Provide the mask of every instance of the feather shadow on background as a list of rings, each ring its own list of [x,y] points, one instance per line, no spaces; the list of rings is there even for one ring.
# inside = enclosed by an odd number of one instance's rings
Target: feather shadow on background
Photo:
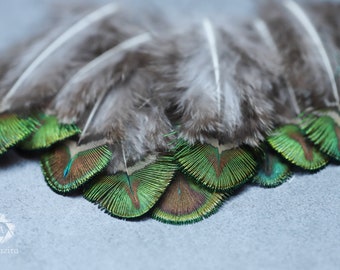
[[[285,182],[296,171],[315,171],[340,160],[339,75],[339,4],[321,3],[303,4],[288,0],[280,2],[266,2],[258,6],[258,11],[246,18],[229,19],[222,16],[180,16],[175,10],[165,15],[150,9],[140,14],[138,6],[112,3],[97,7],[90,6],[78,7],[55,17],[45,31],[16,46],[2,57],[0,64],[0,154],[12,148],[41,153],[41,167],[47,183],[55,192],[65,195],[79,193],[113,216],[124,218],[138,218],[146,215],[167,223],[181,224],[199,221],[215,212],[224,201],[243,185],[254,184],[266,187],[275,187]]]

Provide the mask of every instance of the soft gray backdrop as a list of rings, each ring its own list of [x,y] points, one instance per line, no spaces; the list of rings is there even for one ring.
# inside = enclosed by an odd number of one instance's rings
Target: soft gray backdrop
[[[79,197],[62,197],[52,192],[45,183],[37,160],[24,158],[11,151],[0,158],[0,212],[16,226],[13,238],[4,244],[0,244],[0,251],[8,248],[17,250],[18,254],[0,254],[0,269],[98,269],[106,267],[113,269],[330,269],[340,269],[340,183],[339,179],[340,167],[332,166],[314,175],[299,175],[280,187],[268,190],[255,187],[248,187],[224,204],[218,213],[203,222],[188,226],[178,226],[166,225],[153,220],[131,222],[115,219],[98,210],[97,207]],[[40,27],[39,23],[43,19],[49,1],[35,0],[0,0],[0,51]],[[173,8],[181,3],[181,7],[189,11],[194,2],[200,9],[239,14],[249,9],[251,1],[213,1],[213,3],[206,1],[167,1],[157,1],[160,6],[167,5]],[[140,1],[135,2],[147,4],[153,1]]]

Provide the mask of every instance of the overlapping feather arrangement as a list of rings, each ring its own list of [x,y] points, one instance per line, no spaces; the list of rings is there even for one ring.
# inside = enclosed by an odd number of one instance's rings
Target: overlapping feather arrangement
[[[73,20],[67,27],[60,27],[29,42],[20,49],[15,50],[0,63],[1,78],[0,91],[0,154],[13,147],[29,150],[42,150],[41,167],[47,183],[53,190],[64,195],[80,190],[87,200],[97,204],[111,215],[123,218],[135,218],[147,215],[164,222],[180,224],[198,221],[212,214],[240,186],[251,183],[267,187],[275,187],[285,182],[296,170],[315,171],[340,158],[339,74],[339,4],[300,5],[293,1],[287,0],[282,2],[270,2],[261,6],[255,17],[229,24],[207,18],[179,25],[160,16],[143,17],[111,3]]]

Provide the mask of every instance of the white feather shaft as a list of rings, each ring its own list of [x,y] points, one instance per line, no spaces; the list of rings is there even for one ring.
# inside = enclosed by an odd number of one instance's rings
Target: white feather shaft
[[[330,60],[324,47],[321,39],[315,28],[305,12],[302,9],[296,2],[289,0],[284,2],[285,7],[298,19],[310,36],[313,42],[317,48],[325,67],[330,80],[334,97],[337,104],[339,104],[340,98],[339,100],[339,95],[337,90],[337,86],[335,80]]]
[[[220,71],[220,67],[218,55],[216,39],[213,27],[210,20],[204,18],[203,25],[207,39],[209,46],[210,53],[211,55],[214,72],[216,87],[216,95],[218,106],[218,111],[221,117],[221,86]]]
[[[122,152],[123,160],[125,167],[126,172],[128,176],[130,175],[127,164],[127,158],[126,160],[125,150],[122,142],[121,144],[121,148]],[[130,188],[131,188],[130,178],[128,177]]]
[[[254,22],[254,26],[257,31],[260,35],[263,40],[264,40],[268,47],[272,48],[277,54],[279,53],[276,45],[268,27],[266,23],[261,19],[257,18]]]
[[[79,142],[81,142],[88,129],[90,124],[91,124],[93,117],[94,119],[95,114],[97,111],[104,98],[105,97],[108,90],[104,91],[103,91],[95,104],[95,105],[92,110],[87,120],[84,128],[79,139]]]
[[[49,45],[46,49],[42,51],[36,59],[29,65],[9,91],[4,98],[4,103],[16,93],[16,92],[22,85],[39,66],[51,55],[68,41],[76,36],[76,35],[85,30],[91,25],[115,13],[118,9],[116,4],[111,3],[102,7],[91,13],[76,23]]]

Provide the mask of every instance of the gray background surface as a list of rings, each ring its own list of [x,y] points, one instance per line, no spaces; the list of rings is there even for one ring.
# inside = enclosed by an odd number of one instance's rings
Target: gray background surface
[[[0,250],[9,248],[18,249],[19,254],[0,254],[0,269],[98,269],[106,267],[115,269],[340,269],[340,183],[339,179],[340,167],[331,166],[316,174],[297,175],[287,183],[275,189],[270,190],[249,186],[225,203],[218,213],[202,222],[193,225],[183,226],[166,225],[150,219],[137,222],[131,222],[112,218],[100,211],[93,205],[80,197],[63,197],[52,192],[45,183],[36,158],[24,158],[11,151],[0,158],[0,214],[4,214],[16,227],[14,237],[4,244],[0,244]],[[30,0],[0,0],[0,50],[40,27],[39,23],[44,16],[48,1]],[[202,9],[215,10],[227,10],[231,13],[242,13],[248,8],[251,1],[225,1],[223,7],[217,6],[224,1],[214,1],[214,5],[201,0],[197,5]],[[187,8],[195,1],[168,1],[161,4],[175,6],[179,3]]]

